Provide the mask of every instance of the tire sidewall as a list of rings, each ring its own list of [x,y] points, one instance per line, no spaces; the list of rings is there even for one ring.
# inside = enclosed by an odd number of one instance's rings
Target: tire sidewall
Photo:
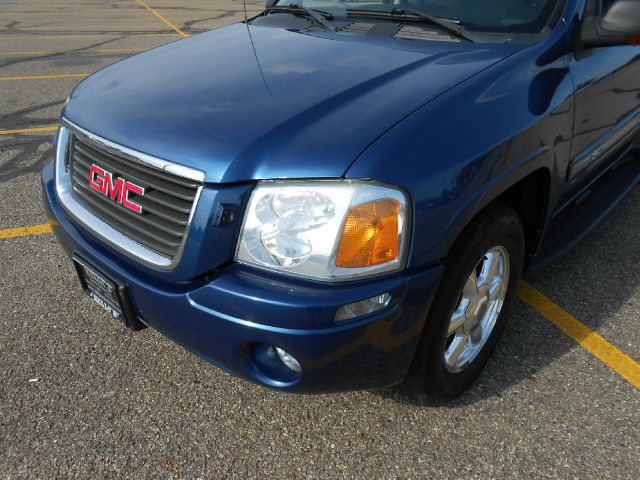
[[[465,235],[456,243],[446,263],[447,267],[426,324],[421,347],[417,354],[426,355],[423,376],[425,392],[436,397],[450,398],[458,395],[472,384],[479,375],[497,345],[517,294],[517,288],[521,279],[524,257],[524,235],[521,223],[516,213],[507,207],[499,206],[491,211]],[[450,371],[445,364],[444,355],[450,320],[457,306],[461,292],[473,269],[487,252],[498,246],[504,247],[509,254],[510,268],[508,286],[503,306],[490,335],[482,349],[474,360],[462,371],[455,373]]]

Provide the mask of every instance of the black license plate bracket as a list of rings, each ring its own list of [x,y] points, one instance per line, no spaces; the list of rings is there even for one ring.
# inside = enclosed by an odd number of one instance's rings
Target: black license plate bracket
[[[125,285],[117,281],[94,266],[89,262],[76,254],[72,258],[83,289],[85,293],[114,318],[120,321],[127,327],[135,331],[145,328],[145,326],[134,313],[127,290]]]

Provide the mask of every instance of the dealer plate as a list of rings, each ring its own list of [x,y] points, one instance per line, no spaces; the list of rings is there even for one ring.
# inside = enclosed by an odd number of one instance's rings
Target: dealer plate
[[[116,282],[85,261],[75,256],[73,259],[83,288],[86,294],[113,317],[128,325],[120,295],[120,291]]]

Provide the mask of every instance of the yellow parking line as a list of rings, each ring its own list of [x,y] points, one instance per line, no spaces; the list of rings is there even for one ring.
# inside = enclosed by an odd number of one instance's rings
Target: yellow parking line
[[[86,50],[54,51],[34,51],[12,52],[0,52],[0,56],[19,56],[42,55],[67,54],[90,53],[131,53],[142,52],[149,49],[88,49]]]
[[[26,236],[40,235],[44,234],[48,234],[52,232],[51,225],[49,223],[45,224],[26,227],[17,228],[0,230],[0,239],[7,239]]]
[[[141,21],[146,22],[154,21],[152,19],[145,16],[144,18],[135,18],[131,17],[127,18],[93,18],[75,17],[39,18],[35,17],[15,18],[0,18],[0,22],[35,23],[60,23],[65,24],[70,23],[74,24],[81,23],[94,23],[98,24],[107,23],[114,23],[133,22],[137,23]],[[18,26],[14,28],[21,28]]]
[[[84,78],[91,74],[88,73],[81,73],[77,74],[68,74],[46,75],[22,76],[18,76],[0,77],[0,81],[16,81],[29,80],[52,79],[75,78]]]
[[[143,6],[157,17],[167,25],[169,26],[179,34],[185,38],[190,36],[184,32],[178,27],[168,20],[142,0],[136,0],[139,4]]]
[[[105,36],[122,37],[124,34],[127,38],[134,37],[145,37],[166,36],[170,36],[174,37],[179,34],[173,32],[163,33],[116,33],[104,32],[106,33],[92,34],[76,34],[78,35],[70,34],[51,35],[35,34],[4,34],[0,33],[0,40],[11,39],[11,40],[18,39],[73,39],[96,38],[104,38]]]
[[[527,283],[523,282],[518,290],[520,298],[553,323],[567,335],[635,387],[640,389],[640,364],[614,346],[597,333],[592,330],[533,287]]]
[[[7,130],[0,130],[0,135],[6,135],[21,134],[30,133],[49,132],[53,132],[58,129],[58,125],[49,125],[51,126],[38,127],[21,129]]]
[[[524,281],[520,286],[519,291],[520,298],[532,307],[539,313],[554,324],[567,335],[635,387],[640,389],[640,364],[611,344],[600,335],[589,328],[540,292]],[[32,226],[0,230],[0,239],[9,239],[19,237],[48,234],[52,232],[51,223]]]
[[[90,26],[85,26],[79,25],[80,29],[76,30],[72,30],[69,26],[32,26],[10,27],[0,27],[0,33],[5,31],[13,33],[23,31],[64,31],[72,33],[101,33],[99,32],[108,33],[112,33],[114,32],[104,31],[98,28],[93,28]],[[118,33],[123,33],[143,31],[146,29],[133,29],[118,31]],[[169,33],[167,32],[159,32],[156,31],[148,33]]]

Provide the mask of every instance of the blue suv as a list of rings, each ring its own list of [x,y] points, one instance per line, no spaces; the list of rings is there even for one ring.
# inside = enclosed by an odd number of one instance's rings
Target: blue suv
[[[640,0],[269,0],[263,13],[235,24],[148,51],[101,70],[78,85],[65,106],[54,141],[56,157],[42,170],[43,193],[55,234],[75,264],[83,288],[103,309],[135,331],[150,325],[207,361],[239,377],[284,391],[315,393],[396,386],[419,403],[458,396],[476,379],[499,340],[524,271],[537,272],[579,241],[640,179]]]

